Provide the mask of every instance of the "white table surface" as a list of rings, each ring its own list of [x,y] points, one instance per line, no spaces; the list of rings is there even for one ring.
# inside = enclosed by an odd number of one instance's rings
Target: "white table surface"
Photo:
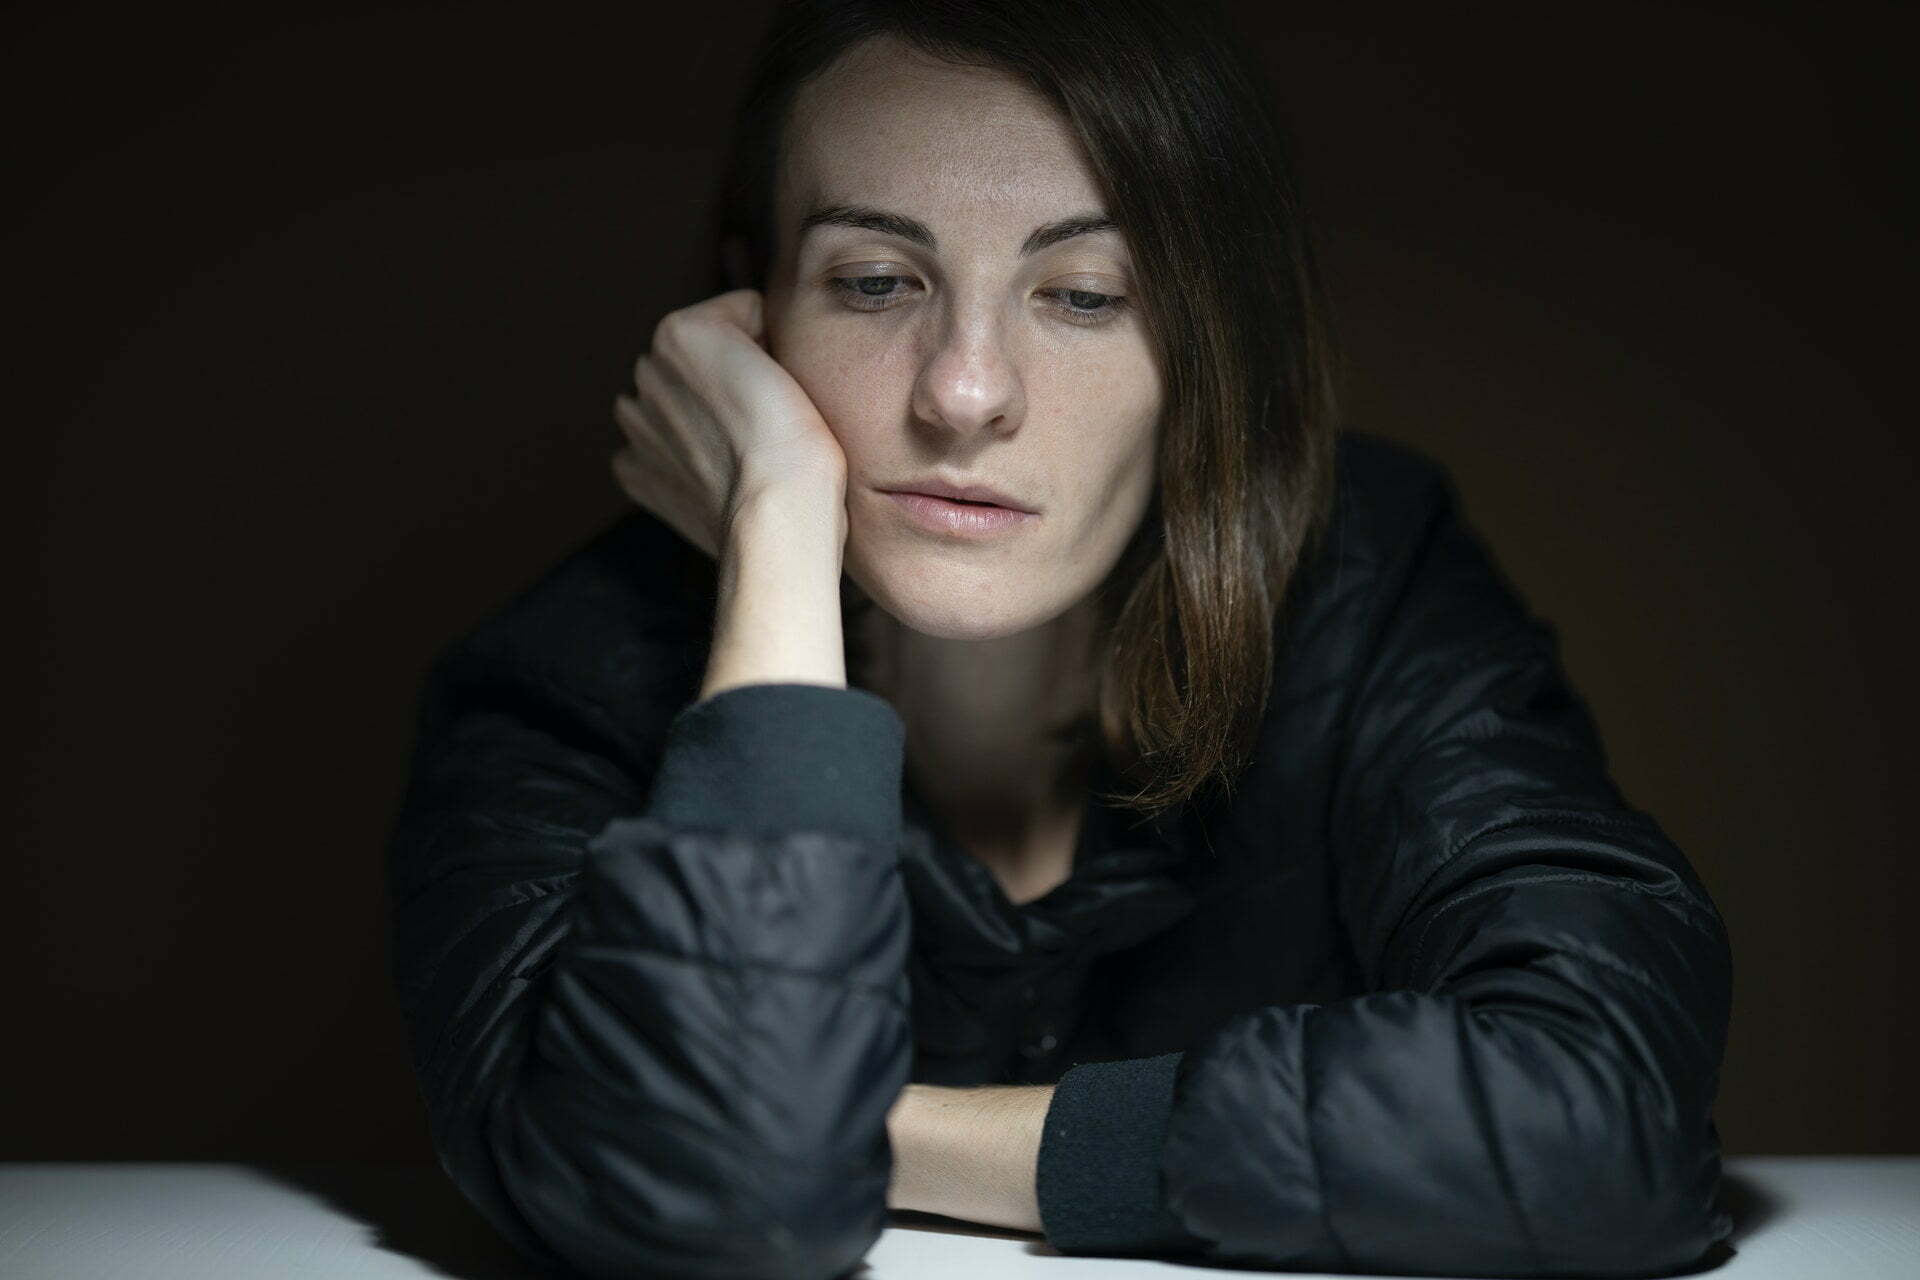
[[[10,1280],[261,1280],[273,1277],[457,1277],[463,1280],[535,1276],[433,1166],[370,1165],[350,1166],[127,1163],[0,1163],[0,1276]],[[1920,1156],[1728,1158],[1725,1198],[1735,1220],[1732,1252],[1714,1255],[1705,1268],[1728,1280],[1920,1280]],[[1056,1253],[1038,1236],[993,1230],[924,1215],[895,1215],[854,1280],[1096,1280],[1223,1272],[1218,1268],[1140,1259],[1070,1257]]]

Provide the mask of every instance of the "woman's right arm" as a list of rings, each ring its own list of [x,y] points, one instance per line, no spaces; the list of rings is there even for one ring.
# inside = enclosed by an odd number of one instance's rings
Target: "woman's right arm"
[[[744,472],[723,527],[718,609],[701,696],[672,715],[663,735],[634,726],[635,686],[661,674],[602,658],[632,649],[642,625],[607,603],[650,566],[633,566],[453,647],[431,671],[410,784],[390,850],[391,962],[435,1147],[449,1176],[499,1230],[536,1260],[596,1276],[833,1277],[856,1266],[884,1227],[891,1160],[884,1121],[910,1072],[906,903],[897,868],[904,726],[883,698],[845,686],[837,601],[845,506],[813,483],[822,471]],[[616,745],[632,731],[634,756],[658,758],[647,799]]]
[[[764,484],[739,501],[719,564],[714,637],[700,694],[703,699],[738,685],[769,682],[800,682],[847,687],[840,586],[846,529],[844,479],[830,477]]]
[[[597,745],[594,698],[470,647],[455,646],[432,670],[410,788],[391,845],[392,967],[435,1148],[448,1175],[494,1225],[532,1257],[597,1276],[832,1277],[856,1265],[882,1231],[891,1161],[884,1121],[910,1070],[911,1040],[904,969],[909,919],[897,868],[902,727],[889,703],[865,691],[789,682],[733,685],[673,716],[646,805],[632,776]]]

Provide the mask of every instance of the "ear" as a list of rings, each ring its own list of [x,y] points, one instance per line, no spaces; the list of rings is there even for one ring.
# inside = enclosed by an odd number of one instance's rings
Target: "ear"
[[[751,287],[753,283],[750,279],[745,241],[743,237],[736,233],[725,236],[720,249],[723,274],[728,291]]]

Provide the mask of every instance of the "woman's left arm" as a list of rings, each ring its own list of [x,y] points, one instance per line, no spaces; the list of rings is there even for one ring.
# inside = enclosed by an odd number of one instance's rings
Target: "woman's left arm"
[[[1053,1085],[999,1085],[956,1087],[911,1083],[905,1086],[888,1114],[887,1124],[893,1160],[887,1199],[888,1208],[938,1214],[967,1221],[1028,1232],[1041,1232],[1035,1173],[1043,1125],[1053,1093]]]
[[[1731,1005],[1731,953],[1724,924],[1696,873],[1651,817],[1628,806],[1610,779],[1595,722],[1560,670],[1553,629],[1529,614],[1462,519],[1452,482],[1433,463],[1405,468],[1393,519],[1408,519],[1377,585],[1327,810],[1340,916],[1364,968],[1367,994],[1332,1003],[1265,1007],[1230,1019],[1181,1054],[1076,1066],[1057,1083],[1038,1160],[1039,1200],[1050,1242],[1067,1253],[1194,1255],[1279,1269],[1501,1275],[1640,1275],[1693,1263],[1732,1227],[1715,1200],[1722,1168],[1712,1114]]]

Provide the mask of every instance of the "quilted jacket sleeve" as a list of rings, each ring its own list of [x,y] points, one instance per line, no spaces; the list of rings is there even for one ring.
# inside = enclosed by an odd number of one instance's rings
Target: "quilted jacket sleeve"
[[[909,924],[897,867],[903,728],[891,705],[866,691],[800,683],[740,686],[683,709],[670,722],[649,795],[619,760],[595,715],[534,668],[504,663],[465,643],[448,651],[430,672],[409,788],[390,846],[391,964],[433,1141],[445,1171],[490,1222],[533,1260],[558,1273],[632,1277],[833,1277],[855,1267],[884,1227],[890,1162],[884,1115],[909,1076],[911,1047],[904,968]]]
[[[1595,723],[1561,672],[1552,628],[1530,616],[1459,513],[1452,480],[1430,462],[1410,471],[1393,561],[1384,569],[1340,751],[1328,820],[1340,912],[1366,975],[1367,994],[1335,1003],[1268,1007],[1232,1019],[1180,1054],[1075,1067],[1057,1086],[1040,1164],[1042,1203],[1066,1207],[1048,1235],[1065,1252],[1192,1254],[1278,1269],[1434,1274],[1628,1276],[1686,1267],[1731,1231],[1717,1202],[1721,1147],[1711,1116],[1729,1017],[1732,957],[1724,924],[1689,863],[1649,816],[1628,806],[1610,780]],[[1132,1169],[1089,1207],[1082,1171]]]

